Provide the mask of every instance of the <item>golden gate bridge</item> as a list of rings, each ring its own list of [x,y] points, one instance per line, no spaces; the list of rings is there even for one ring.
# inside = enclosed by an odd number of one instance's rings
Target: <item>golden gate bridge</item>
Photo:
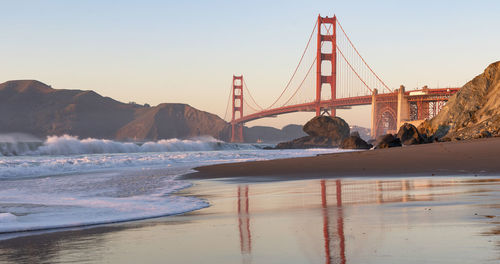
[[[231,142],[244,142],[243,125],[247,122],[268,117],[274,117],[278,115],[296,112],[314,112],[316,116],[324,114],[336,116],[336,109],[348,109],[353,106],[364,105],[372,105],[371,128],[372,137],[387,133],[392,133],[404,122],[420,121],[435,116],[446,102],[451,95],[458,91],[458,88],[431,89],[426,86],[419,90],[408,91],[402,86],[398,89],[390,89],[368,64],[349,38],[336,16],[330,17],[323,17],[319,15],[317,19],[296,67],[277,98],[268,107],[262,107],[254,98],[243,76],[233,76],[228,102],[224,119],[230,118],[232,137]],[[314,39],[317,44],[314,48]]]

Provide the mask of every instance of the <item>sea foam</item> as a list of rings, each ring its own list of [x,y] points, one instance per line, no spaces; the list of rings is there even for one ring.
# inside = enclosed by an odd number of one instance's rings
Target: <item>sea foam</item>
[[[105,139],[97,139],[93,138],[79,139],[78,137],[69,135],[64,135],[60,136],[49,136],[43,143],[40,141],[29,141],[29,142],[12,139],[2,141],[0,136],[0,155],[6,156],[37,155],[66,155],[89,154],[120,153],[164,152],[185,151],[235,150],[248,149],[256,149],[256,145],[244,144],[236,144],[223,142],[212,137],[201,137],[190,139],[167,139],[156,141],[151,141],[143,143],[121,142]]]

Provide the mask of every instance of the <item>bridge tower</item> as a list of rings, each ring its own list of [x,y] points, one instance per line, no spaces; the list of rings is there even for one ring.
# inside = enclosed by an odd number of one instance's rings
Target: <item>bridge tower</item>
[[[321,92],[323,84],[329,84],[331,89],[331,102],[332,100],[331,116],[336,116],[336,111],[333,106],[333,102],[336,98],[336,60],[337,56],[336,51],[336,15],[332,18],[326,17],[321,17],[319,14],[318,18],[317,29],[317,52],[316,63],[317,67],[316,78],[316,116],[320,115],[322,110],[320,105],[321,97]],[[322,75],[323,61],[329,62],[331,67],[330,75]],[[324,42],[331,42],[331,53],[322,53],[322,47]],[[327,31],[326,35],[321,34],[321,30],[323,25],[331,25],[332,32],[330,35]]]
[[[232,108],[231,131],[231,142],[244,142],[243,133],[243,123],[236,123],[234,119],[243,117],[243,75],[237,76],[233,75],[232,88],[233,89],[232,94]],[[239,116],[236,116],[236,113],[239,113]]]

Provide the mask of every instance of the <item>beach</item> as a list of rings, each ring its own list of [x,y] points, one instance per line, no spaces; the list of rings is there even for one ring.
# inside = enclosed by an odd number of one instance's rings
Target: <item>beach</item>
[[[500,175],[500,138],[481,139],[464,141],[444,142],[374,150],[345,153],[338,153],[299,158],[214,165],[194,168],[197,172],[184,176],[187,179],[198,179],[236,177],[250,177],[270,179],[304,179],[338,177],[410,176],[429,176],[466,175],[470,176],[487,175]]]
[[[193,187],[181,191],[179,195],[203,198],[210,201],[210,207],[184,214],[147,220],[26,236],[0,241],[0,263],[235,263],[457,263],[497,263],[500,258],[499,222],[500,208],[500,179],[490,177],[421,177],[417,178],[382,178],[306,180],[255,183],[213,180],[198,180]]]
[[[53,208],[45,214],[59,213],[59,208],[82,214],[64,219],[68,227],[25,232],[4,233],[0,235],[0,263],[330,263],[497,263],[500,259],[500,183],[498,158],[500,139],[493,138],[473,141],[439,143],[378,150],[332,153],[325,150],[311,150],[304,152],[254,150],[172,153],[168,156],[172,163],[169,167],[154,166],[147,169],[141,168],[40,177],[4,181],[0,191],[9,195],[10,186],[32,186],[33,196],[40,200],[40,193],[53,193],[54,187],[58,186],[58,198],[49,200],[42,208]],[[150,160],[158,153],[96,155],[98,161],[105,157],[118,161],[130,156]],[[23,205],[32,217],[39,215],[34,200],[24,200]],[[106,215],[112,212],[114,222],[80,225],[76,221],[92,223]],[[5,222],[15,227],[31,218],[15,213],[19,219]],[[189,157],[202,155],[207,158],[205,162],[197,162],[195,171]],[[220,163],[222,158],[232,157],[232,163],[204,166],[199,165]],[[20,206],[5,200],[2,206],[14,210]],[[48,226],[58,219],[44,217]],[[273,155],[282,159],[269,160]],[[28,199],[15,193],[18,199]],[[46,159],[42,156],[28,159]],[[63,157],[70,161],[76,157]],[[157,190],[160,183],[166,186]],[[234,162],[244,158],[246,162]]]

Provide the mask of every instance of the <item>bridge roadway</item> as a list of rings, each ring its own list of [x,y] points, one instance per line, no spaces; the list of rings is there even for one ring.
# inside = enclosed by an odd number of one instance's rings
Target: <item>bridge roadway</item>
[[[297,112],[315,112],[316,110],[317,102],[311,102],[307,103],[299,104],[294,105],[286,106],[276,108],[268,109],[252,114],[246,115],[231,122],[232,123],[240,124],[262,118],[268,117],[272,117],[277,115],[290,113]],[[334,107],[337,108],[359,105],[367,105],[371,104],[372,100],[372,96],[371,95],[367,96],[363,96],[350,98],[343,98],[331,100],[324,100],[320,101],[321,108],[325,109]]]
[[[241,117],[232,121],[231,124],[240,124],[266,117],[272,117],[283,114],[298,112],[314,112],[318,103],[314,101],[312,102],[268,109]],[[424,102],[439,101],[446,101],[450,95],[458,91],[460,88],[440,88],[436,89],[428,89],[409,91],[405,92],[405,96],[408,96],[408,101],[420,101]],[[367,95],[365,96],[361,96],[345,98],[340,98],[332,100],[323,100],[319,102],[321,109],[339,108],[362,105],[368,105],[372,104],[372,95]],[[397,102],[397,92],[391,93],[376,94],[377,100]]]

